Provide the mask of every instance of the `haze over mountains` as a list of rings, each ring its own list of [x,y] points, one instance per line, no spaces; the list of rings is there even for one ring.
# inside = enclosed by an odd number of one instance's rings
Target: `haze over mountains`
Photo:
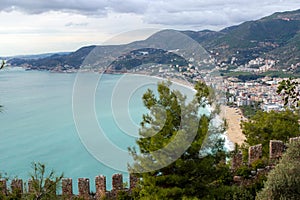
[[[287,68],[294,64],[300,63],[300,10],[278,13],[254,21],[248,21],[236,26],[229,27],[219,31],[201,30],[203,31],[184,31],[166,30],[156,33],[144,41],[139,41],[124,45],[89,46],[81,48],[74,52],[68,53],[49,54],[49,56],[35,57],[34,59],[26,58],[13,58],[9,59],[8,63],[14,66],[25,66],[31,69],[46,70],[52,70],[58,67],[60,70],[73,69],[77,69],[83,66],[93,68],[106,67],[121,56],[135,50],[146,48],[154,48],[172,52],[185,58],[190,58],[191,54],[197,59],[192,62],[197,62],[213,60],[215,64],[225,63],[226,64],[243,65],[247,64],[250,60],[260,57],[266,59],[271,59],[277,61],[276,67],[282,69]]]

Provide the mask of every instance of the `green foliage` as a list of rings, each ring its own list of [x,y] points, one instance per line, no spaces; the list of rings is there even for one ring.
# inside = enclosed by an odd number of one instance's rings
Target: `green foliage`
[[[246,137],[246,143],[251,146],[252,145],[263,144],[263,156],[267,156],[269,152],[269,140],[278,140],[287,141],[289,138],[297,136],[300,134],[299,128],[300,128],[298,123],[299,115],[289,110],[285,110],[287,111],[277,112],[273,111],[269,112],[265,112],[259,111],[248,121],[242,122],[242,130]]]
[[[283,156],[278,165],[276,165],[275,169],[271,171],[268,175],[267,180],[262,191],[258,193],[256,200],[293,200],[300,199],[300,186],[299,188],[300,182],[300,142],[293,142],[289,147],[286,152]]]
[[[146,172],[140,174],[141,179],[138,199],[173,199],[192,198],[201,198],[209,194],[210,189],[217,187],[227,181],[229,172],[229,168],[224,164],[225,154],[223,151],[223,142],[216,139],[213,141],[208,137],[210,120],[207,116],[199,116],[198,109],[206,103],[209,96],[209,88],[203,83],[196,84],[195,88],[197,92],[194,100],[190,103],[186,104],[185,97],[177,91],[171,91],[169,87],[171,83],[160,83],[158,86],[158,98],[154,95],[153,91],[149,90],[143,96],[144,105],[150,110],[150,114],[143,115],[142,127],[139,133],[142,137],[136,141],[139,147],[139,153],[134,149],[129,149],[135,161],[134,165],[130,166],[130,171],[150,169],[157,163],[162,164],[162,168]],[[172,156],[181,148],[183,144],[186,145],[187,136],[195,130],[196,134],[191,143],[184,152],[177,160],[167,165],[163,165],[168,158],[168,156]],[[173,142],[178,135],[181,136],[179,140],[175,141],[174,146],[171,146],[171,150],[163,152],[163,155],[155,155],[147,154],[147,158],[142,154],[156,152]],[[200,151],[205,152],[206,156],[200,156]],[[210,151],[205,147],[209,146]],[[182,123],[183,120],[187,123]]]
[[[185,196],[181,199],[184,200],[198,200],[198,198],[196,197],[185,197]]]
[[[63,174],[59,175],[61,176],[56,176],[54,171],[52,170],[47,174],[46,166],[44,164],[38,163],[33,163],[32,165],[33,171],[30,175],[32,183],[32,192],[28,194],[27,199],[41,200],[56,199],[57,199],[56,191],[57,191],[59,183],[63,177]]]
[[[299,74],[293,73],[285,72],[281,70],[277,71],[268,71],[261,74],[264,78],[266,76],[270,77],[283,78],[298,77],[299,77]]]
[[[256,102],[254,104],[250,105],[241,106],[239,107],[241,110],[243,114],[246,118],[250,118],[255,115],[258,110],[260,110],[260,103]]]
[[[236,185],[228,186],[224,185],[211,191],[211,193],[206,197],[202,199],[212,200],[210,199],[219,200],[250,200],[255,199],[255,195],[252,194],[249,188],[248,188],[241,186],[234,186]]]
[[[277,93],[283,95],[284,105],[287,105],[291,107],[296,107],[297,109],[300,105],[300,97],[299,88],[299,84],[298,82],[293,80],[290,78],[291,79],[281,81],[279,84],[278,88]]]
[[[299,62],[299,54],[300,50],[299,46],[300,36],[299,32],[300,28],[299,17],[299,10],[291,12],[277,13],[269,17],[254,21],[249,21],[236,26],[226,28],[221,31],[198,31],[200,32],[185,31],[185,33],[200,43],[207,50],[216,52],[219,54],[214,56],[220,61],[223,61],[230,65],[232,60],[228,58],[236,57],[238,59],[234,62],[237,66],[246,64],[251,60],[260,57],[276,60],[280,60],[279,67],[283,66],[287,68],[291,66],[291,64],[295,64]],[[281,20],[285,18],[294,19],[289,21]],[[227,48],[221,48],[225,46]]]
[[[23,194],[22,195],[20,191],[8,191],[8,195],[3,195],[0,190],[0,199],[3,200],[49,200],[62,199],[56,195],[57,190],[60,182],[63,177],[63,174],[59,175],[61,176],[56,176],[53,170],[51,170],[48,174],[45,165],[40,163],[33,163],[32,166],[33,171],[30,175],[32,183],[32,189],[31,191],[27,191]],[[3,177],[0,173],[0,178],[5,178],[8,182],[10,178],[7,178]]]
[[[152,63],[170,65],[177,66],[175,65],[183,66],[187,66],[188,62],[182,57],[178,55],[161,49],[147,48],[142,48],[144,49],[139,49],[131,51],[126,55],[123,55],[111,63],[110,66],[111,67],[116,70],[128,69],[129,70],[138,67],[139,65]],[[143,52],[147,52],[147,54],[141,53]]]
[[[236,175],[240,176],[244,178],[249,178],[249,175],[251,175],[251,169],[247,166],[243,165],[236,170]]]
[[[232,77],[245,76],[252,76],[253,74],[254,73],[248,72],[239,71],[235,72],[231,72],[225,73],[227,71],[220,71],[226,74],[223,75]]]
[[[252,74],[248,75],[241,75],[237,76],[237,78],[244,82],[251,81],[252,80],[256,80],[263,77],[262,75]]]
[[[260,169],[258,168],[262,169],[260,168],[265,168],[267,166],[268,162],[269,161],[265,158],[261,158],[263,159],[259,159],[255,161],[251,164],[252,169],[255,170]]]
[[[134,198],[132,197],[131,196],[127,191],[119,191],[117,194],[117,198],[115,199],[120,200],[131,200]]]

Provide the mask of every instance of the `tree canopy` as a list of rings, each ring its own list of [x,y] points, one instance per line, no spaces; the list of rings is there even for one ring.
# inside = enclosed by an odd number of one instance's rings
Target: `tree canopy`
[[[139,134],[141,138],[137,140],[139,151],[133,148],[129,149],[135,161],[133,165],[128,170],[132,172],[140,172],[136,175],[141,176],[140,189],[138,193],[138,199],[179,199],[186,197],[194,197],[201,198],[209,195],[209,190],[221,182],[220,177],[228,172],[228,168],[225,164],[225,154],[223,150],[223,141],[215,138],[212,142],[210,133],[210,117],[203,115],[199,116],[199,107],[204,106],[209,94],[209,88],[203,83],[196,84],[195,88],[197,92],[193,101],[186,104],[186,98],[179,92],[170,90],[170,83],[163,83],[158,84],[158,98],[150,89],[144,94],[143,99],[145,106],[149,109],[150,113],[144,115]],[[201,153],[206,152],[204,157]],[[156,168],[157,164],[161,168]]]
[[[289,80],[284,80],[280,82],[278,87],[277,92],[278,94],[282,95],[284,101],[284,105],[292,107],[299,108],[300,106],[300,99],[299,86],[299,82],[296,81],[291,79],[287,79]]]
[[[289,110],[284,111],[278,112],[273,111],[269,112],[258,111],[249,121],[242,122],[242,130],[246,137],[246,143],[250,145],[254,145],[261,144],[263,145],[263,155],[267,156],[269,152],[269,140],[278,140],[287,141],[289,138],[297,136],[300,134],[299,128],[300,128],[298,121],[299,115]]]

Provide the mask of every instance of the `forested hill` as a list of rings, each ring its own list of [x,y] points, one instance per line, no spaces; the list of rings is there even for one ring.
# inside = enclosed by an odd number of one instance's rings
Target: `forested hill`
[[[229,27],[217,32],[206,30],[197,32],[193,31],[185,31],[184,33],[199,42],[204,48],[210,52],[221,62],[231,63],[232,57],[237,57],[237,65],[242,65],[253,59],[258,57],[274,59],[275,60],[279,60],[279,65],[283,68],[300,62],[300,10],[277,13],[274,14],[255,21],[248,21],[236,26]]]

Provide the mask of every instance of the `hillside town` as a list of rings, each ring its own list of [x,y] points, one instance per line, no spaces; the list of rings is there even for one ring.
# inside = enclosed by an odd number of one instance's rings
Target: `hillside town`
[[[283,79],[281,78],[272,78],[266,77],[251,81],[243,82],[236,78],[228,77],[220,77],[222,76],[216,77],[208,75],[204,77],[207,84],[215,87],[219,91],[226,91],[225,95],[228,105],[237,106],[248,106],[256,104],[254,103],[259,103],[261,107],[264,111],[269,111],[273,110],[280,111],[283,107],[283,101],[281,96],[276,93],[278,85]]]
[[[180,80],[191,82],[195,82],[203,79],[207,84],[211,86],[221,93],[221,90],[223,94],[219,94],[222,102],[235,107],[257,105],[261,106],[259,108],[265,111],[270,111],[272,110],[279,111],[283,109],[284,103],[282,97],[277,92],[278,84],[283,80],[288,78],[275,77],[260,75],[266,72],[279,71],[275,68],[278,61],[260,58],[255,59],[250,61],[245,65],[232,68],[228,65],[220,63],[215,64],[215,59],[212,59],[203,63],[199,63],[199,67],[195,67],[190,64],[188,66],[168,65],[154,64],[150,65],[140,66],[134,69],[127,71],[129,73],[134,73],[152,75],[177,81]],[[224,75],[222,72],[228,69],[228,72],[241,73],[245,72],[257,77],[252,80],[242,80],[237,77]],[[295,65],[291,65],[290,70],[296,70],[300,65],[299,63]],[[234,64],[234,58],[232,58],[231,64]],[[203,67],[206,65],[205,64],[213,67]],[[286,70],[282,71],[286,73]]]

